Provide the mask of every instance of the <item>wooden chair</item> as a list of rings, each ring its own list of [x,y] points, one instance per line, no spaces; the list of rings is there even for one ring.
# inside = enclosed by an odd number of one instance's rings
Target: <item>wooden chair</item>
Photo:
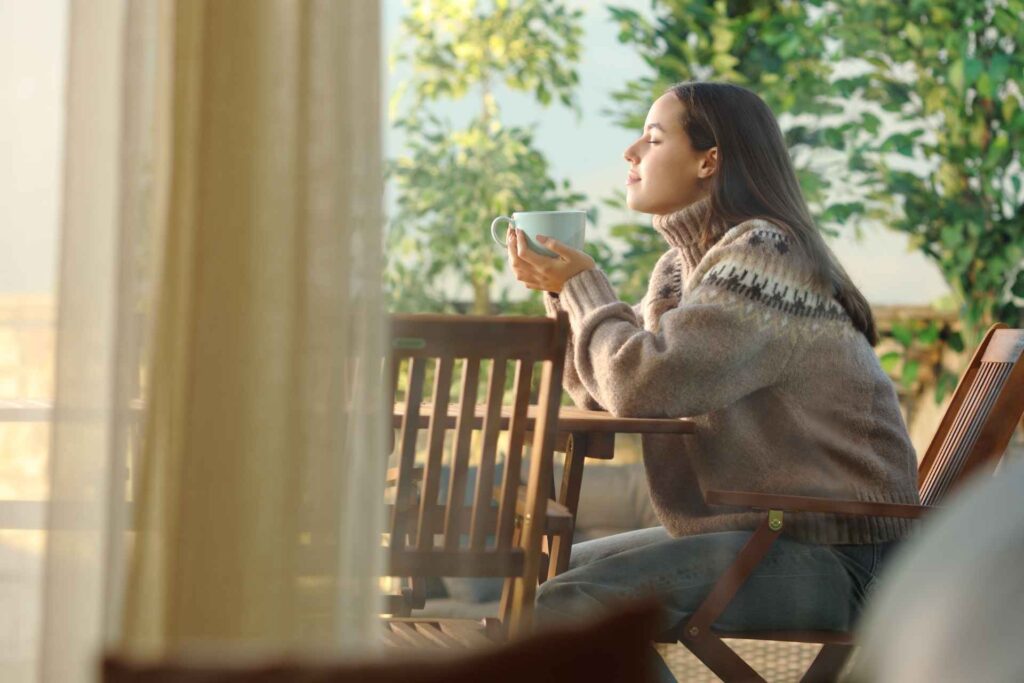
[[[543,573],[542,536],[571,532],[573,520],[568,510],[549,499],[563,368],[569,326],[566,314],[555,317],[483,317],[416,314],[391,316],[390,405],[399,399],[401,422],[392,456],[396,464],[389,471],[388,575],[407,579],[410,585],[389,600],[386,641],[395,646],[421,645],[425,647],[481,644],[491,641],[522,636],[530,631],[536,587]],[[409,614],[425,605],[427,577],[505,577],[499,618],[477,622],[417,618]],[[519,482],[529,409],[535,419],[527,482]],[[494,485],[498,436],[507,430],[508,446],[501,483]],[[453,435],[446,494],[438,500],[445,460],[445,436],[450,430]],[[535,406],[530,405],[534,363],[541,363],[541,379]],[[470,461],[476,461],[476,480],[470,505],[465,502]],[[503,409],[508,363],[514,363],[511,402]],[[489,364],[484,401],[478,406],[477,396],[484,362]],[[426,426],[426,453],[417,464],[417,434]],[[434,372],[429,406],[422,401],[426,372]],[[453,376],[459,372],[458,392],[453,392]],[[482,432],[474,444],[473,431]]]
[[[706,503],[767,510],[766,517],[696,611],[675,630],[658,638],[659,642],[681,642],[724,681],[764,681],[756,672],[723,642],[723,638],[822,643],[823,647],[801,681],[835,681],[854,648],[852,632],[811,631],[801,632],[727,632],[711,627],[780,535],[786,512],[812,512],[867,516],[920,518],[975,472],[995,469],[1024,411],[1024,331],[996,324],[988,331],[959,382],[949,406],[918,469],[921,505],[889,504],[746,492],[708,490],[705,495]]]

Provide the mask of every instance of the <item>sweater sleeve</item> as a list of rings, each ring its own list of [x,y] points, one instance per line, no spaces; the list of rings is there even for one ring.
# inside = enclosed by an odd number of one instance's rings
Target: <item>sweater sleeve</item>
[[[590,410],[606,410],[593,395],[589,393],[580,378],[575,366],[573,334],[570,330],[566,351],[563,376],[563,386],[568,393],[577,407]],[[558,311],[563,310],[558,295],[546,291],[542,297],[548,314],[553,315]],[[633,306],[634,314],[640,327],[643,327],[642,311],[643,307],[643,301]]]
[[[644,330],[630,307],[618,301],[604,273],[596,269],[582,272],[565,283],[560,304],[568,311],[574,336],[575,369],[585,390],[611,413],[621,416],[686,417],[712,412],[777,381],[795,349],[794,325],[777,305],[787,271],[796,255],[744,241],[735,241],[710,249],[695,272],[681,304],[661,317],[657,332]],[[796,292],[787,287],[785,294],[791,296]]]

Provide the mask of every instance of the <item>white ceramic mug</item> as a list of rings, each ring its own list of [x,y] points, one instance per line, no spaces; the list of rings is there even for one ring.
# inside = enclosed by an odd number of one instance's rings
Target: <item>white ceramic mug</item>
[[[508,244],[495,233],[499,222],[504,221],[511,223],[513,227],[518,228],[526,235],[528,247],[539,254],[552,257],[558,257],[555,253],[536,243],[536,235],[542,235],[552,238],[574,249],[583,250],[585,239],[586,212],[572,210],[568,211],[536,211],[514,212],[511,217],[501,216],[495,218],[491,225],[491,233],[494,241],[505,248]]]

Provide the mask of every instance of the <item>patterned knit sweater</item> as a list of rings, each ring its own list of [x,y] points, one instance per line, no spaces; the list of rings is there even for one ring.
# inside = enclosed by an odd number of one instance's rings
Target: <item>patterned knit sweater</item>
[[[900,412],[895,391],[871,347],[830,293],[811,283],[811,266],[789,233],[767,220],[749,220],[729,228],[710,229],[710,249],[702,247],[699,226],[706,221],[707,198],[674,214],[655,218],[655,226],[671,247],[657,262],[644,299],[633,307],[619,301],[603,271],[584,271],[566,282],[560,295],[545,295],[548,311],[567,310],[572,330],[563,383],[577,405],[623,416],[692,417],[698,427],[693,435],[644,435],[643,454],[653,507],[664,527],[676,536],[756,527],[765,514],[703,503],[703,490],[722,489],[917,504],[916,457]],[[904,537],[910,528],[909,520],[787,513],[783,532],[801,541],[834,544],[883,542]]]

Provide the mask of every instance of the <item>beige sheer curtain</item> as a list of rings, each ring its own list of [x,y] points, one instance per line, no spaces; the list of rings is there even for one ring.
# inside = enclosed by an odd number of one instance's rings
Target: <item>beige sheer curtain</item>
[[[160,656],[191,644],[246,645],[267,653],[312,648],[365,652],[375,623],[385,457],[383,405],[377,370],[384,336],[380,287],[382,211],[379,2],[140,0],[126,3],[72,3],[70,15],[65,178],[59,295],[58,354],[40,673],[42,681],[92,681],[103,648]]]

